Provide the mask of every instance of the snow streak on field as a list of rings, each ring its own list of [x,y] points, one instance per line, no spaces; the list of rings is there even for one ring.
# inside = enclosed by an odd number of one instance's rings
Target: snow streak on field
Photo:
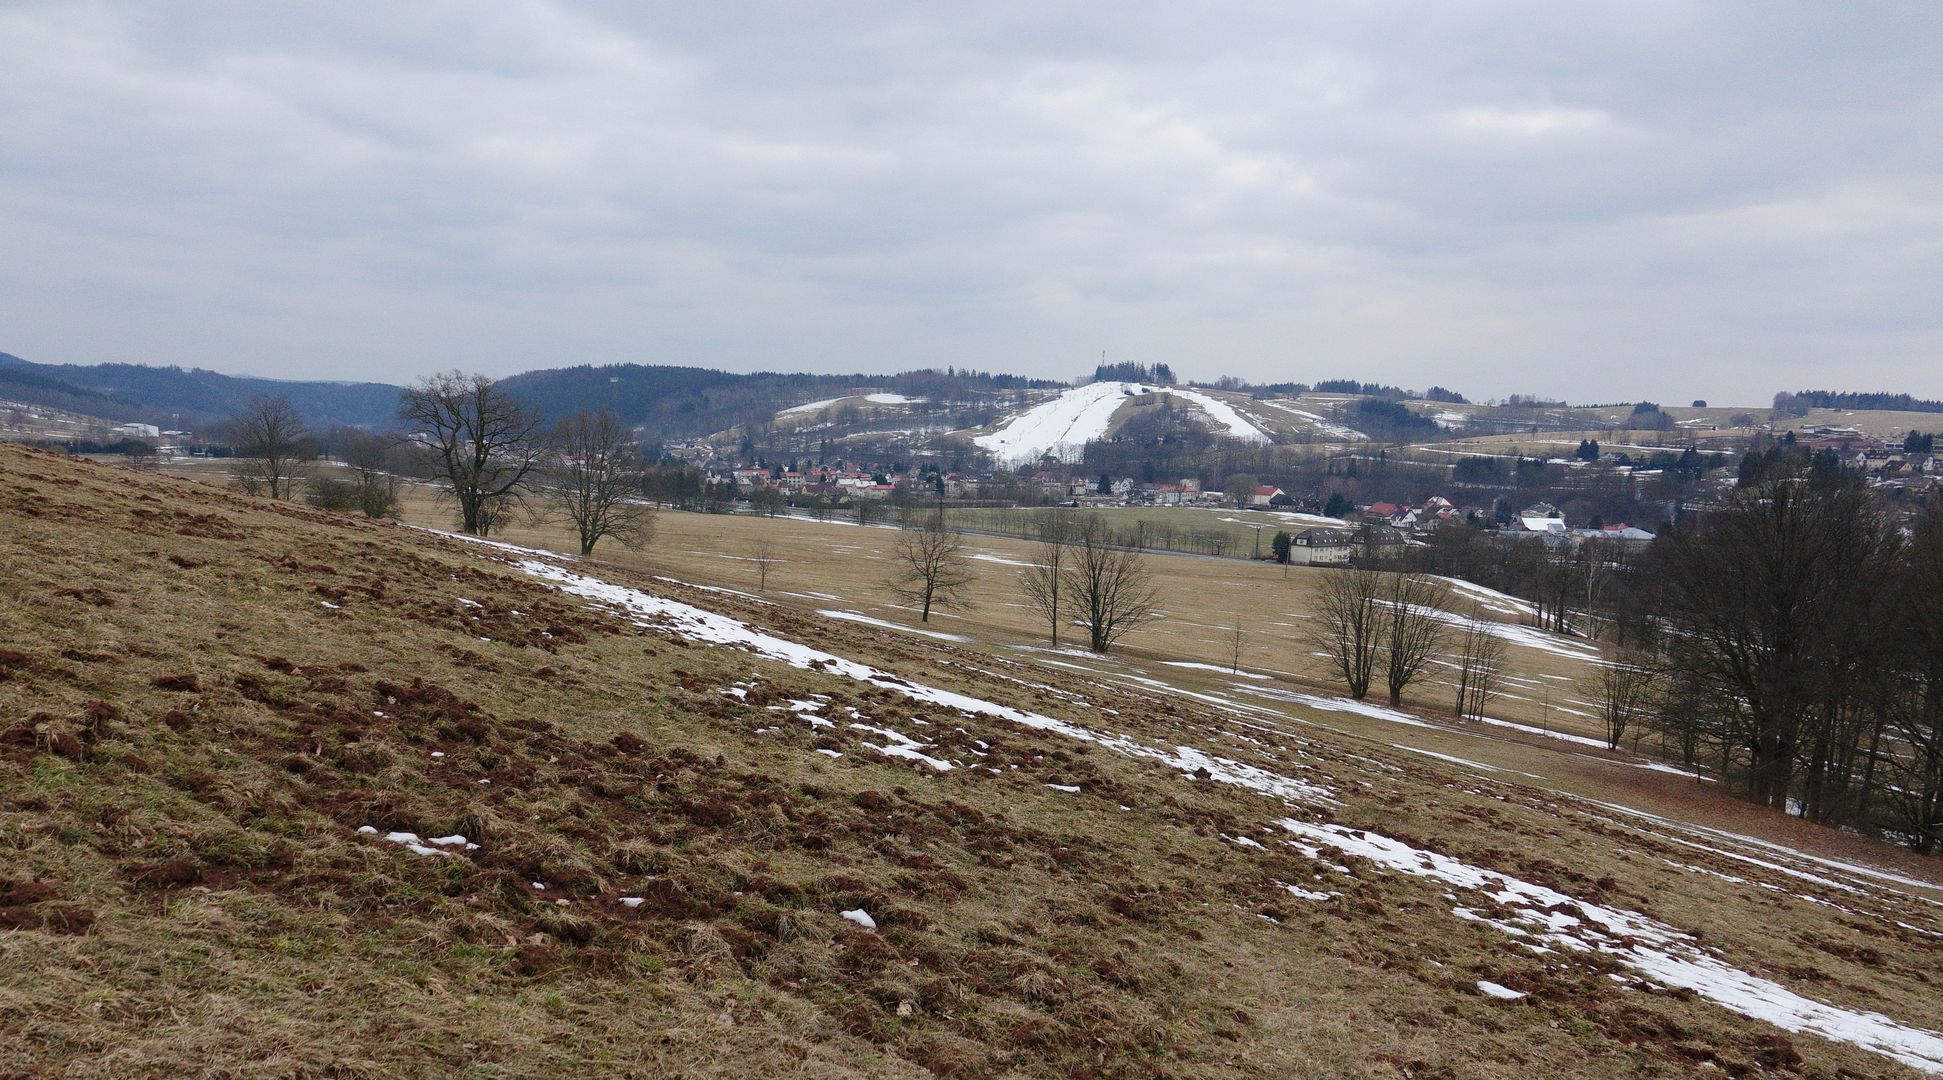
[[[961,635],[906,626],[859,613],[837,609],[820,609],[817,613],[825,617],[860,623],[886,629],[952,642],[967,642],[973,639]]]
[[[1657,984],[1683,988],[1742,1015],[1772,1023],[1791,1032],[1806,1032],[1869,1049],[1926,1072],[1943,1074],[1943,1035],[1903,1025],[1881,1014],[1844,1009],[1804,998],[1773,982],[1740,970],[1707,951],[1690,935],[1641,914],[1585,901],[1499,872],[1481,868],[1368,831],[1283,819],[1277,824],[1308,843],[1300,845],[1313,857],[1325,846],[1410,875],[1432,878],[1472,892],[1493,905],[1491,915],[1463,905],[1451,909],[1456,916],[1495,927],[1539,952],[1560,949],[1606,955]]]
[[[1006,421],[997,431],[973,440],[1001,463],[1012,464],[1034,461],[1049,452],[1057,456],[1071,456],[1088,442],[1105,437],[1113,417],[1127,398],[1148,393],[1164,393],[1182,397],[1200,408],[1228,437],[1251,442],[1268,442],[1268,435],[1218,398],[1191,390],[1126,382],[1098,382],[1068,390]]]

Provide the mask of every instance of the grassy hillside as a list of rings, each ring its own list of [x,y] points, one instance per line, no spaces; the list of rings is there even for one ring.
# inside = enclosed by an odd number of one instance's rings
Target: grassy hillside
[[[1640,1075],[1896,1075],[1905,1065],[1943,1071],[1942,1006],[1931,989],[1943,924],[1923,884],[1595,804],[1497,770],[1316,726],[1330,706],[1250,706],[1231,690],[1103,677],[1092,662],[880,629],[611,564],[577,564],[254,500],[189,483],[0,447],[0,979],[0,1074],[155,1075],[1373,1076]]]

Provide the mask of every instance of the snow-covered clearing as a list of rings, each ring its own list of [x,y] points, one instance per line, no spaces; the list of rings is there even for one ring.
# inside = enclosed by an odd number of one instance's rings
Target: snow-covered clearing
[[[859,623],[951,642],[969,642],[972,638],[946,632],[918,628],[895,623],[854,612],[834,609],[819,609],[818,614],[828,618]]]
[[[1085,443],[1105,437],[1120,406],[1130,397],[1151,393],[1173,394],[1193,403],[1230,437],[1251,442],[1270,442],[1268,435],[1217,398],[1190,390],[1128,382],[1098,382],[1067,390],[1011,418],[991,433],[973,440],[1003,465],[1034,461],[1048,452],[1063,458],[1076,454]]]
[[[1602,955],[1625,965],[1653,983],[1682,988],[1741,1015],[1768,1022],[1791,1032],[1805,1032],[1868,1049],[1932,1074],[1943,1074],[1943,1035],[1903,1025],[1882,1014],[1840,1008],[1803,997],[1774,982],[1740,970],[1705,948],[1691,935],[1639,913],[1589,902],[1495,871],[1473,866],[1432,851],[1419,849],[1380,834],[1333,824],[1315,824],[1282,818],[1277,824],[1306,843],[1296,845],[1314,858],[1325,847],[1370,860],[1393,871],[1438,880],[1459,889],[1471,890],[1493,905],[1494,916],[1466,906],[1453,907],[1453,914],[1500,930],[1538,952],[1564,950]]]

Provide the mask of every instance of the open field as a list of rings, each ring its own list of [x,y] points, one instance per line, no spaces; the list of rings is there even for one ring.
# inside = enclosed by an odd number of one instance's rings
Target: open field
[[[0,739],[1,916],[0,1071],[86,1075],[521,1074],[1115,1076],[1891,1075],[1943,1069],[1943,1008],[1929,983],[1943,939],[1934,864],[1738,807],[1701,785],[1514,730],[1467,731],[1310,692],[1272,645],[1244,664],[1294,675],[1269,681],[1165,664],[1211,656],[1221,620],[1190,617],[1192,569],[1263,571],[1238,582],[1262,613],[1300,611],[1272,566],[1167,558],[1170,618],[1115,658],[1018,650],[1033,634],[994,579],[980,608],[932,626],[972,640],[943,640],[815,614],[830,609],[909,624],[906,612],[868,602],[871,558],[890,531],[779,520],[663,515],[661,542],[643,557],[562,561],[237,496],[181,481],[0,448],[0,558],[17,571],[0,583],[1,716],[19,717]],[[762,535],[789,542],[791,560],[757,599],[738,548]],[[996,540],[980,553],[1018,559],[1027,546]]]
[[[1268,557],[1276,530],[1293,532],[1316,526],[1343,527],[1343,521],[1294,512],[1178,507],[1113,507],[1075,511],[1050,508],[949,508],[945,514],[954,528],[1026,538],[1034,537],[1053,515],[1079,513],[1097,515],[1109,524],[1115,536],[1161,551],[1245,558]]]

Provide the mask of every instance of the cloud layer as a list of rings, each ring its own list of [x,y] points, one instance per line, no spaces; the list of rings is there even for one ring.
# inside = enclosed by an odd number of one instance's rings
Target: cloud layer
[[[452,365],[491,372],[617,360],[845,372],[947,364],[1066,376],[1110,358],[1169,362],[1186,375],[1305,380],[1344,375],[1470,391],[1759,402],[1776,389],[1812,385],[1943,393],[1943,16],[1930,4],[1332,5],[740,5],[518,2],[275,6],[241,1],[187,5],[31,4],[0,9],[0,246],[0,348],[45,361],[139,360],[298,377],[401,379]]]

